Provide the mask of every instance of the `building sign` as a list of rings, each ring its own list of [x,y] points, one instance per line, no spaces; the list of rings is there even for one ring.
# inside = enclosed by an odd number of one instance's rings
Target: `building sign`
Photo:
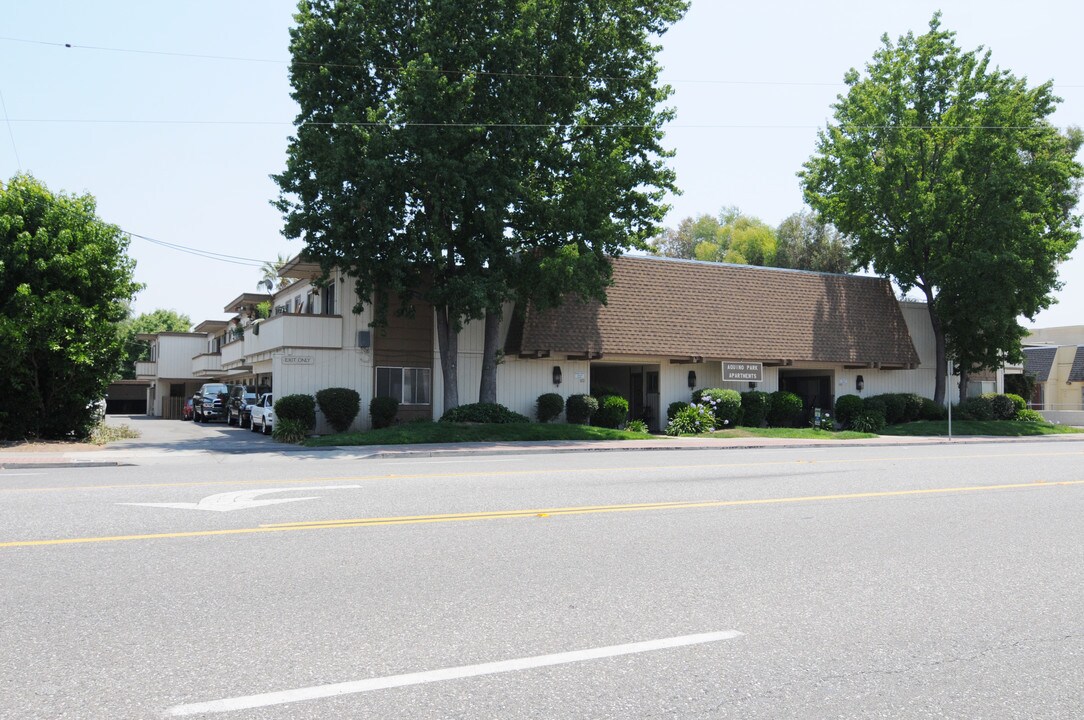
[[[723,381],[742,381],[763,382],[763,363],[757,362],[722,362]]]
[[[287,365],[312,365],[314,361],[313,356],[283,356],[281,359],[282,364]]]

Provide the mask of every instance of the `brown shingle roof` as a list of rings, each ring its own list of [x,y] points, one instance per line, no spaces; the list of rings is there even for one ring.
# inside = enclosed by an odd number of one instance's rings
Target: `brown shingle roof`
[[[526,312],[520,351],[579,354],[636,355],[763,361],[779,360],[914,366],[920,362],[889,282],[879,278],[630,256],[613,260],[613,285],[607,292],[608,303],[569,301],[557,309]]]

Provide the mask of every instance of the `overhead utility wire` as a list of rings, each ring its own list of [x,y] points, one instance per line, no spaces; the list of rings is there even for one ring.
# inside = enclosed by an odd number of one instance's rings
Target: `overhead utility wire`
[[[16,161],[17,168],[20,172],[22,170],[21,163],[21,159],[19,155],[10,119],[7,112],[6,103],[2,91],[0,91],[0,107],[2,107],[3,112]]]
[[[275,261],[267,261],[230,255],[208,251],[155,239],[150,237],[122,229],[120,230],[130,236],[157,245],[185,253],[212,260],[251,267],[262,267],[266,264],[274,265]]]

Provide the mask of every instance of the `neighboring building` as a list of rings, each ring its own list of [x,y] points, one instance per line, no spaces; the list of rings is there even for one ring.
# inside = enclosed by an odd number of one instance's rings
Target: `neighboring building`
[[[218,372],[216,354],[209,351],[209,343],[214,344],[214,337],[226,327],[227,323],[222,321],[204,321],[191,333],[169,332],[141,334],[136,337],[149,343],[150,349],[149,360],[136,362],[136,379],[149,385],[146,391],[146,411],[148,415],[170,419],[179,419],[186,398],[194,394],[201,384],[214,378]]]
[[[1032,330],[1025,342],[1023,372],[1033,377],[1036,383],[1028,406],[1041,411],[1050,420],[1084,425],[1084,326],[1067,326]]]
[[[898,302],[888,281],[878,278],[645,257],[627,256],[615,259],[607,304],[572,301],[546,312],[506,306],[501,331],[504,355],[497,371],[498,402],[533,418],[537,396],[551,391],[566,397],[606,386],[629,399],[631,413],[658,429],[670,402],[689,400],[692,389],[710,387],[794,391],[809,408],[831,408],[837,395],[909,392],[932,396],[936,372],[932,326],[924,303]],[[399,420],[441,417],[443,389],[432,308],[419,300],[410,318],[389,313],[387,327],[371,328],[372,308],[367,303],[357,315],[353,280],[336,271],[319,287],[320,267],[294,259],[279,272],[294,281],[270,296],[246,292],[225,306],[233,320],[200,325],[194,334],[158,333],[155,366],[142,367],[139,377],[156,381],[149,413],[167,416],[161,399],[179,391],[181,399],[210,379],[272,389],[278,397],[338,386],[356,389],[363,406],[355,427],[369,427],[368,404],[373,396],[394,396],[401,402]],[[458,379],[460,403],[477,402],[483,350],[483,322],[468,323],[459,337]],[[764,366],[759,380],[724,378],[724,363],[754,363]],[[255,305],[269,300],[272,316],[258,320]],[[993,389],[1001,391],[1001,371],[992,376]]]

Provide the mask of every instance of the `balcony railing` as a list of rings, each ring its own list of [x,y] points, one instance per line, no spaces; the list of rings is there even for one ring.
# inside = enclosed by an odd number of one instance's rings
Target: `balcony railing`
[[[154,379],[158,377],[157,369],[158,367],[157,362],[145,361],[137,361],[135,364],[135,370],[136,378],[141,380],[146,379]]]
[[[192,360],[192,375],[195,377],[204,377],[217,375],[222,372],[221,353],[205,353],[195,356]]]
[[[342,348],[343,320],[341,316],[282,314],[259,322],[258,327],[249,326],[246,330],[244,340],[246,356],[252,356],[290,347],[337,349]]]
[[[220,352],[220,361],[222,369],[228,369],[235,366],[240,365],[245,357],[245,344],[243,338],[240,338],[228,343],[222,345]]]

